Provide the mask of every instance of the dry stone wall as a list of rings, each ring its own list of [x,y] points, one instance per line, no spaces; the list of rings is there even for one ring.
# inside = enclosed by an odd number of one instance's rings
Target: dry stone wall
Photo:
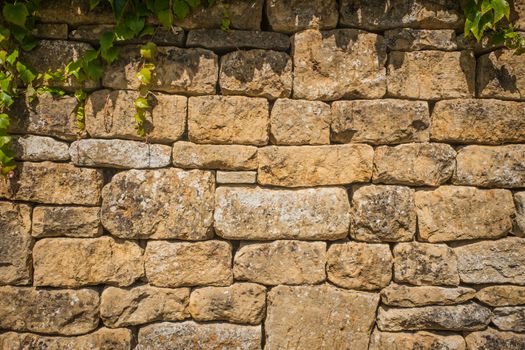
[[[135,134],[133,116],[138,83],[135,73],[140,65],[138,41],[124,42],[120,57],[100,82],[87,83],[86,129],[79,137],[74,114],[75,98],[42,95],[30,104],[19,104],[13,128],[18,166],[14,179],[0,183],[0,349],[107,350],[190,349],[525,350],[525,56],[514,56],[501,48],[479,45],[461,36],[463,18],[457,1],[314,0],[310,1],[232,0],[229,4],[232,31],[219,31],[225,4],[194,13],[171,30],[160,30],[153,39],[160,46],[146,126],[148,143]],[[109,12],[87,12],[87,0],[44,1],[36,32],[42,45],[25,58],[38,69],[57,68],[96,45],[98,36],[114,24]],[[525,30],[525,2],[516,0],[512,14],[518,29]],[[73,80],[59,83],[70,92],[79,87]]]

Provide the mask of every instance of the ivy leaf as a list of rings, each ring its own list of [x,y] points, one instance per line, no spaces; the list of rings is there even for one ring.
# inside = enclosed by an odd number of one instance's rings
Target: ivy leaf
[[[0,136],[0,148],[10,144],[10,143],[12,139],[10,136]]]
[[[154,35],[155,31],[155,28],[152,26],[146,26],[140,34],[139,37],[141,38],[145,36],[150,36]]]
[[[20,62],[16,62],[16,68],[18,72],[20,75],[20,77],[25,84],[28,85],[32,82],[33,82],[36,77],[36,75],[26,66]]]
[[[2,26],[0,26],[0,43],[1,43],[9,39],[10,35],[10,30]]]
[[[16,4],[8,4],[4,5],[3,10],[3,15],[5,20],[16,25],[20,27],[25,28],[25,24],[29,13],[25,4],[18,3]]]
[[[124,10],[129,0],[108,0],[110,3],[112,7],[114,15],[117,20],[119,20],[122,18]]]
[[[139,109],[146,109],[150,108],[150,106],[146,98],[142,97],[140,97],[135,100],[135,107]]]
[[[38,41],[36,38],[29,36],[25,36],[21,43],[21,48],[25,51],[30,51],[38,45]]]
[[[13,65],[17,59],[19,55],[19,51],[18,49],[14,49],[13,52],[6,57],[6,61],[10,64]]]
[[[494,10],[494,15],[493,22],[494,24],[498,22],[505,16],[508,20],[510,17],[510,7],[509,3],[505,0],[490,0],[491,2],[492,7]]]
[[[166,9],[168,10],[165,10],[157,12],[157,16],[162,25],[166,28],[170,28],[172,26],[173,22],[173,15],[171,11],[172,10]]]
[[[8,115],[4,113],[0,114],[0,129],[8,129],[10,125],[10,119]]]
[[[135,36],[139,34],[142,30],[144,28],[144,24],[145,24],[144,18],[134,17],[136,18],[130,17],[125,19],[125,23],[128,28],[133,32]]]
[[[119,49],[115,47],[112,47],[105,51],[102,51],[101,53],[101,57],[109,64],[113,63],[118,57],[120,51]]]
[[[187,3],[183,0],[174,0],[173,5],[173,11],[176,16],[180,19],[182,20],[182,19],[186,18],[190,11],[190,8]]]
[[[150,60],[154,58],[156,54],[157,48],[156,44],[153,43],[153,42],[149,42],[144,45],[140,47],[140,55],[144,58],[148,60]]]
[[[96,8],[99,4],[101,0],[90,0],[90,10],[92,10]]]
[[[185,0],[187,4],[191,7],[192,10],[195,10],[201,3],[201,1],[199,0]]]
[[[137,75],[137,77],[141,83],[145,85],[149,85],[151,82],[151,70],[150,70],[146,68],[142,68]]]
[[[103,67],[100,61],[98,60],[94,60],[92,61],[87,62],[83,65],[83,69],[85,73],[88,78],[95,81],[100,79],[103,75],[104,71]]]
[[[153,8],[153,12],[157,13],[157,14],[161,11],[168,10],[170,1],[168,0],[155,0],[154,3]]]
[[[104,32],[101,36],[99,42],[101,51],[102,50],[103,51],[107,50],[111,47],[113,46],[114,38],[114,33],[112,32]]]

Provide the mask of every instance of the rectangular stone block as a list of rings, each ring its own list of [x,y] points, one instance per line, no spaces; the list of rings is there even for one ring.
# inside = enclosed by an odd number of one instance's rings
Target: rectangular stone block
[[[102,235],[102,228],[100,224],[100,208],[96,207],[56,206],[36,206],[33,211],[32,235],[37,238],[65,236],[68,237],[83,237],[87,238],[92,237],[96,237]]]
[[[525,305],[525,287],[523,286],[503,285],[505,286],[491,286],[483,288],[477,292],[476,297],[477,299],[486,304],[495,307],[502,306]]]
[[[205,285],[218,286],[226,286],[233,283],[232,262],[232,248],[231,243],[224,241],[209,241],[192,243],[180,242],[156,241],[149,241],[145,253],[145,263],[146,275],[151,285],[163,287],[201,286]]]
[[[216,191],[215,199],[214,226],[216,234],[226,239],[239,240],[264,240],[287,239],[318,240],[335,240],[347,237],[349,224],[349,204],[346,190],[342,188],[330,188],[287,190],[268,189],[247,187],[219,187]]]
[[[471,51],[450,52],[436,51],[424,51],[406,52],[394,51],[390,53],[387,68],[387,87],[388,95],[392,97],[431,100],[450,98],[473,97],[475,92],[475,73],[476,61]]]
[[[429,50],[437,50],[452,51],[457,49],[456,35],[455,30],[452,29],[440,30],[416,29],[408,28],[396,28],[398,29],[388,30],[384,33],[387,46],[391,51],[406,51]]]
[[[295,99],[319,100],[330,101],[339,99],[362,98],[382,98],[386,91],[386,77],[384,65],[387,57],[383,36],[354,29],[341,29],[323,32],[317,30],[309,29],[294,35],[292,40],[294,68],[293,95]]]
[[[280,33],[260,31],[252,31],[232,30],[226,31],[219,29],[197,29],[195,30],[190,30],[187,36],[186,46],[191,47],[202,47],[216,51],[231,51],[239,49],[261,49],[281,51],[286,51],[290,46],[290,40],[288,36]]]
[[[286,147],[272,146],[259,149],[258,156],[259,161],[258,182],[263,185],[270,185],[286,187],[295,187],[341,185],[369,181],[372,175],[373,149],[370,145],[350,145],[310,146],[292,146]]]
[[[184,141],[180,141],[173,145],[173,163],[176,167],[187,168],[209,169],[232,170],[252,170],[257,169],[257,148],[252,146],[234,145],[202,145]]]
[[[473,332],[467,335],[465,339],[468,349],[503,349],[508,346],[510,350],[518,350],[525,347],[525,334],[521,334],[512,332],[503,332],[490,328],[486,329],[486,330],[478,332]]]
[[[216,176],[216,180],[217,184],[256,184],[257,171],[217,171]]]
[[[429,350],[433,349],[452,350],[465,350],[465,341],[461,335],[440,335],[428,332],[422,331],[414,333],[402,332],[382,332],[376,329],[372,335],[369,350],[385,350],[389,349],[393,350],[416,349]]]
[[[332,103],[331,140],[340,143],[353,143],[358,142],[372,144],[394,144],[412,142],[424,142],[429,140],[430,116],[427,102],[389,99],[369,100],[337,101]]]
[[[243,244],[235,254],[234,263],[234,275],[236,280],[253,282],[268,285],[273,285],[288,284],[292,285],[309,284],[316,284],[322,282],[326,279],[325,267],[326,261],[326,242],[305,242],[288,240],[286,241],[277,241],[266,243],[255,243]]]
[[[144,35],[139,38],[135,38],[127,40],[119,40],[114,43],[117,45],[144,44],[150,41],[158,45],[183,47],[185,38],[184,31],[181,27],[173,26],[167,29],[163,27],[155,27],[154,35]],[[88,24],[86,25],[76,26],[69,34],[69,38],[75,40],[89,43],[93,45],[99,45],[99,38],[106,32],[111,32],[115,30],[115,25],[109,24]],[[153,20],[151,16],[148,20],[149,21]]]
[[[271,31],[290,33],[300,31],[307,28],[326,29],[332,29],[336,27],[338,22],[338,13],[337,2],[334,0],[316,0],[304,2],[293,2],[273,0],[266,1],[266,14]]]
[[[269,113],[268,100],[261,98],[252,98],[241,96],[203,96],[189,98],[188,111],[188,121],[189,137],[190,141],[197,143],[236,144],[243,144],[261,146],[268,143],[268,133]]]
[[[58,24],[40,23],[35,25],[35,27],[31,32],[36,38],[43,39],[68,39],[68,24]]]
[[[47,238],[37,241],[33,249],[34,279],[34,286],[44,286],[73,288],[91,285],[105,284],[119,286],[129,286],[136,280],[144,275],[144,264],[142,256],[143,251],[137,243],[114,239],[108,236],[96,238]]]
[[[381,291],[382,301],[385,304],[391,306],[406,307],[410,307],[434,305],[452,305],[459,304],[474,298],[476,294],[476,290],[471,288],[462,287],[450,288],[431,286],[418,286],[414,287],[403,285],[391,284]]]
[[[514,306],[516,307],[503,307],[495,308],[493,317],[492,322],[498,329],[506,331],[523,332],[525,331],[525,307]]]
[[[513,55],[514,50],[500,49],[478,57],[477,72],[477,92],[480,97],[514,99],[525,100],[525,56],[521,55]]]
[[[45,0],[39,7],[37,14],[37,18],[44,23],[66,23],[73,26],[85,24],[97,24],[114,23],[115,20],[110,7],[102,3],[91,11],[89,0],[70,0],[68,6],[64,6],[64,0]]]
[[[12,140],[12,149],[14,153],[14,158],[18,160],[31,161],[67,161],[70,159],[69,152],[69,146],[67,143],[61,142],[49,137],[29,135],[22,136],[14,136]]]

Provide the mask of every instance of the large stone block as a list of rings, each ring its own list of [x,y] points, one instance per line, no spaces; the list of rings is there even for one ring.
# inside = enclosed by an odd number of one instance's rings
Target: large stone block
[[[73,237],[96,237],[102,235],[102,228],[100,224],[100,209],[97,207],[58,206],[57,206],[36,206],[33,211],[32,235],[37,238],[62,236]]]
[[[258,156],[259,167],[258,174],[258,182],[263,185],[270,185],[286,187],[323,186],[349,184],[359,182],[365,182],[370,180],[372,173],[372,165],[374,154],[373,148],[368,145],[348,144],[350,145],[310,146],[291,146],[287,147],[271,146],[259,149]]]
[[[518,332],[525,332],[525,306],[520,306],[522,307],[516,306],[518,307],[503,307],[495,308],[493,317],[492,322],[498,329],[502,330]]]
[[[419,286],[413,287],[404,285],[392,284],[385,288],[381,291],[382,301],[385,304],[390,306],[411,307],[433,305],[452,305],[461,303],[473,299],[476,294],[476,290],[474,289],[464,287],[450,288],[431,286]]]
[[[226,286],[232,284],[233,280],[232,266],[232,248],[231,243],[223,241],[213,241],[209,241],[192,243],[183,242],[149,241],[146,248],[145,255],[145,265],[146,275],[150,284],[157,286],[164,287],[199,286],[207,285],[216,286]]]
[[[516,224],[515,230],[515,234],[522,237],[525,237],[525,191],[520,192],[516,192],[514,195],[514,200],[516,208],[516,216],[515,220]]]
[[[455,30],[451,29],[441,30],[414,29],[410,28],[396,28],[398,29],[388,30],[384,33],[387,46],[391,51],[406,51],[429,50],[435,50],[452,51],[458,49]]]
[[[112,235],[122,238],[142,239],[140,238],[201,240],[211,238],[211,232],[215,187],[213,173],[197,170],[187,171],[172,168],[155,170],[133,170],[116,174],[110,183],[103,188],[102,198],[101,219],[104,226]]]
[[[269,25],[272,31],[291,33],[309,28],[322,29],[331,29],[336,27],[338,22],[338,12],[336,0],[293,1],[288,1],[270,0],[266,2],[266,13]]]
[[[502,306],[525,305],[525,287],[521,286],[506,285],[502,286],[492,286],[483,288],[477,292],[476,297],[479,300],[484,303],[495,307]]]
[[[45,290],[28,287],[7,287],[0,287],[0,328],[22,332],[31,332],[51,334],[74,335],[85,334],[97,328],[99,321],[98,313],[99,297],[97,291],[89,289],[69,290]]]
[[[502,332],[489,328],[487,330],[479,332],[473,332],[464,337],[467,344],[468,350],[490,350],[494,349],[509,350],[520,350],[525,348],[525,334],[521,334],[512,332]]]
[[[268,294],[268,307],[265,325],[266,335],[266,344],[265,349],[269,350],[294,348],[299,349],[344,349],[367,350],[371,331],[375,321],[376,308],[379,302],[379,296],[375,294],[345,290],[326,285],[318,286],[299,286],[295,287],[279,286],[272,289]]]
[[[268,133],[269,113],[268,100],[261,98],[252,98],[241,96],[203,96],[189,98],[188,113],[188,121],[189,137],[190,141],[197,143],[236,144],[244,144],[261,146],[268,143]]]
[[[513,50],[501,49],[479,57],[477,67],[477,92],[480,97],[503,98],[525,100],[525,56],[521,55],[514,55]]]
[[[243,244],[235,254],[234,263],[234,275],[236,280],[247,281],[259,283],[266,285],[272,285],[289,284],[293,285],[308,284],[316,284],[324,281],[326,277],[325,269],[326,259],[326,242],[306,242],[287,240],[285,241],[276,241],[268,243],[259,243]]]
[[[382,332],[376,329],[372,335],[369,350],[405,350],[410,349],[417,350],[465,350],[465,341],[461,335],[440,335],[423,331],[413,333],[393,332]]]
[[[49,137],[29,135],[23,136],[14,136],[13,139],[12,147],[14,154],[14,158],[18,160],[29,161],[67,161],[70,159],[69,152],[69,146],[66,142],[61,142]]]
[[[242,240],[263,240],[286,239],[321,240],[335,240],[347,237],[350,217],[349,212],[350,208],[346,191],[342,188],[330,188],[286,190],[240,187],[220,187],[216,190],[214,220],[214,227],[217,234],[225,239]]]
[[[217,184],[255,184],[256,180],[257,172],[255,171],[216,171],[216,180]]]
[[[187,47],[202,47],[216,51],[231,51],[241,49],[261,49],[281,51],[287,51],[290,45],[290,40],[288,36],[280,33],[260,31],[252,31],[232,30],[226,31],[219,29],[197,29],[195,30],[190,30],[187,36],[186,43]]]
[[[202,145],[184,141],[180,141],[173,145],[173,163],[176,167],[187,168],[210,169],[233,170],[253,170],[257,169],[257,148],[252,146],[236,145]]]
[[[390,53],[387,68],[387,85],[388,95],[393,97],[432,100],[436,100],[448,98],[473,97],[475,89],[475,73],[476,61],[471,51],[452,52],[434,51],[425,51],[405,52],[395,51]]]
[[[389,99],[369,100],[337,101],[332,104],[332,119],[331,128],[333,141],[343,143],[359,142],[373,144],[394,144],[410,142],[424,142],[429,140],[430,115],[427,102]]]
[[[110,7],[102,3],[94,9],[91,9],[90,5],[90,1],[84,0],[45,0],[39,7],[37,14],[37,18],[44,23],[66,23],[73,26],[85,24],[101,24],[114,23],[115,20]]]
[[[117,240],[107,236],[96,238],[46,238],[38,241],[33,248],[34,280],[34,286],[64,287],[73,288],[84,286],[103,284],[122,286],[129,286],[136,280],[144,275],[144,264],[142,256],[143,251],[138,244],[127,241]]]
[[[322,100],[330,101],[345,98],[378,98],[383,97],[386,91],[386,74],[384,65],[386,61],[386,46],[382,36],[353,29],[342,29],[323,32],[311,29],[295,34],[292,42],[293,48],[294,70],[293,95],[295,99]]]

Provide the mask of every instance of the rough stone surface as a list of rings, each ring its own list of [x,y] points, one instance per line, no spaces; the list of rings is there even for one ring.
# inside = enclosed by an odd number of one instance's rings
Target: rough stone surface
[[[194,319],[200,321],[225,321],[235,323],[242,323],[255,325],[261,323],[264,316],[266,304],[266,288],[260,285],[251,283],[236,283],[229,287],[210,287],[198,288],[194,290],[191,295],[188,309]]]
[[[155,62],[156,67],[152,76],[151,89],[171,93],[179,93],[191,95],[198,95],[214,93],[218,75],[218,58],[214,53],[208,50],[194,48],[190,49],[183,49],[175,47],[158,47]],[[142,63],[138,47],[129,46],[122,48],[118,59],[110,66],[105,69],[102,83],[104,87],[115,89],[132,89],[137,90],[141,84],[136,75]]]
[[[459,304],[469,300],[473,299],[476,294],[476,290],[464,287],[450,288],[430,286],[422,286],[412,287],[404,285],[392,284],[381,291],[382,301],[385,304],[390,306],[411,307],[433,305],[450,305]]]
[[[187,309],[190,292],[189,288],[171,289],[154,287],[146,285],[126,289],[111,287],[105,288],[101,296],[100,307],[100,315],[105,325],[113,328],[130,326],[142,324],[160,320],[165,321],[178,321],[190,317]]]
[[[45,0],[39,7],[37,14],[38,19],[42,22],[47,23],[66,23],[70,25],[80,25],[88,23],[105,24],[114,22],[114,17],[107,6],[99,6],[92,10],[91,11],[89,1],[81,0]]]
[[[259,149],[258,156],[259,163],[258,182],[263,185],[271,185],[289,187],[339,185],[370,181],[372,173],[372,165],[374,154],[372,146],[352,144],[353,145],[307,146],[294,146],[286,147],[272,146]]]
[[[525,332],[525,307],[502,307],[494,309],[494,315],[492,321],[495,326],[499,329],[502,330],[520,332]]]
[[[307,284],[315,284],[324,281],[326,277],[325,271],[326,257],[326,242],[305,242],[288,240],[286,241],[276,241],[268,243],[259,243],[243,244],[235,254],[234,263],[234,275],[236,280],[247,281],[270,285],[288,284],[292,285]]]
[[[387,88],[389,96],[401,98],[410,98],[430,100],[436,100],[446,98],[472,97],[474,93],[476,61],[471,51],[452,52],[434,51],[425,51],[405,52],[395,51],[390,53],[387,68]]]
[[[485,146],[478,146],[472,145],[459,149],[457,156],[457,168],[453,180],[454,184],[463,185],[469,185],[483,187],[494,187],[517,188],[525,187],[525,145]]]
[[[208,285],[215,286],[226,286],[232,284],[233,280],[233,276],[231,267],[232,261],[232,248],[231,243],[222,241],[210,241],[191,243],[183,242],[149,241],[146,248],[145,255],[145,263],[146,275],[151,285],[163,287],[200,286]]]
[[[521,285],[525,285],[525,256],[523,253],[525,249],[525,239],[516,237],[509,237],[495,241],[487,241],[470,244],[455,248],[454,250],[458,258],[458,268],[460,277],[462,282],[475,284],[494,283],[508,283]]]
[[[30,256],[31,252],[32,241],[30,233],[31,227],[31,210],[30,206],[23,204],[17,204],[8,202],[0,201],[0,285],[8,284],[21,285],[29,284],[31,280],[32,269]]]
[[[85,110],[85,117],[86,129],[91,137],[100,138],[116,138],[138,140],[144,140],[137,133],[133,116],[136,112],[134,104],[135,99],[139,97],[139,93],[135,91],[117,90],[100,90],[91,94],[86,101]],[[153,142],[169,143],[180,139],[185,130],[187,107],[187,98],[183,96],[169,95],[156,92],[154,97],[148,97],[149,103],[152,109],[145,112],[145,122],[144,127],[149,140]]]
[[[525,287],[519,286],[507,285],[505,286],[492,286],[483,288],[477,292],[476,297],[479,300],[484,303],[494,307],[503,306],[521,305],[525,305]]]
[[[257,171],[217,171],[216,176],[216,180],[217,184],[256,184]]]
[[[412,240],[416,231],[416,214],[414,200],[414,190],[407,187],[399,186],[368,185],[358,187],[353,191],[352,200],[350,235],[353,238],[360,241],[375,242],[393,242],[408,241]]]
[[[491,310],[474,302],[470,302],[466,304],[450,306],[429,306],[406,309],[380,307],[378,315],[378,325],[379,329],[386,331],[421,330],[453,330],[457,331],[474,330],[481,330],[486,328],[490,321],[492,316]]]
[[[122,44],[144,44],[150,41],[154,42],[155,44],[162,45],[176,46],[183,47],[185,37],[183,28],[173,26],[168,29],[161,27],[155,27],[155,35],[144,35],[139,38],[137,38],[126,40],[120,40],[116,42],[117,45]],[[106,32],[114,31],[115,26],[110,24],[94,25],[83,25],[77,27],[69,33],[69,38],[80,41],[87,42],[93,45],[98,45],[100,37]]]
[[[230,51],[240,49],[261,49],[281,51],[287,51],[290,45],[290,40],[288,36],[283,34],[273,32],[251,31],[230,30],[226,31],[218,29],[190,30],[187,37],[186,44],[189,47],[203,47],[211,50],[220,51]]]
[[[240,187],[220,187],[216,190],[214,220],[214,227],[217,234],[225,239],[260,240],[287,239],[320,240],[333,240],[347,237],[350,217],[349,212],[350,208],[346,191],[342,188],[330,188],[286,190]]]
[[[407,283],[415,285],[451,285],[455,286],[459,285],[460,279],[458,273],[458,263],[456,255],[452,249],[443,244],[432,244],[412,242],[413,243],[400,243],[395,246],[393,250],[394,260],[394,279],[396,282]]]
[[[37,238],[46,237],[55,237],[59,236],[74,237],[96,237],[102,235],[102,228],[100,224],[100,209],[96,207],[56,206],[36,206],[33,211],[32,235]]]
[[[268,312],[265,324],[266,336],[266,350],[295,348],[300,349],[346,349],[350,348],[360,350],[368,349],[370,334],[374,323],[376,310],[380,297],[376,294],[344,290],[327,285],[301,286],[296,287],[280,286],[273,288],[268,294]]]
[[[273,99],[290,96],[292,87],[292,61],[287,53],[267,50],[254,49],[254,50],[243,51],[239,50],[229,53],[221,57],[221,63],[219,81],[222,94],[227,95],[243,95]]]
[[[326,103],[315,101],[284,99],[278,99],[273,105],[270,118],[270,128],[272,143],[279,145],[301,145],[306,144],[313,145],[330,144],[330,123],[331,117],[330,106]]]
[[[363,243],[349,242],[347,243],[335,243],[330,246],[327,253],[327,261],[326,268],[329,280],[333,283],[344,288],[350,289],[367,290],[375,290],[380,289],[388,285],[392,278],[392,269],[393,259],[388,245],[384,244],[369,244]]]
[[[453,174],[455,167],[456,152],[450,145],[435,143],[412,143],[410,144],[403,144],[395,147],[381,146],[375,149],[374,163],[373,182],[379,183],[423,186],[421,185],[437,186],[446,182]]]
[[[13,151],[16,159],[27,161],[43,161],[47,160],[54,161],[65,161],[69,160],[69,147],[67,143],[61,142],[49,137],[27,135],[25,136],[17,136],[13,137]]]
[[[306,2],[302,1],[286,1],[270,0],[266,2],[266,13],[271,30],[279,32],[292,33],[308,28],[323,29],[331,29],[336,27],[338,20],[337,2],[334,0],[318,0]]]
[[[405,51],[428,50],[438,50],[451,51],[457,49],[456,34],[454,30],[433,30],[404,28],[400,28],[386,31],[384,35],[388,48],[393,51]]]
[[[257,169],[257,148],[252,146],[234,145],[201,145],[189,142],[181,141],[174,144],[173,149],[173,164],[178,167],[187,168],[213,169],[230,170],[252,170]]]
[[[521,55],[513,55],[513,50],[501,49],[479,57],[477,68],[477,91],[480,97],[501,98],[505,98],[525,100],[525,56]]]
[[[419,236],[422,241],[435,242],[487,238],[492,239],[504,236],[512,230],[512,219],[515,214],[515,210],[511,191],[501,189],[481,190],[474,187],[452,186],[442,186],[434,190],[423,190],[415,192],[415,200],[418,219]]]
[[[418,350],[465,350],[465,341],[461,335],[440,335],[424,331],[413,333],[402,333],[382,332],[378,330],[374,330],[371,339],[369,350],[405,350],[409,349]]]
[[[331,128],[333,141],[341,143],[359,142],[373,144],[395,144],[409,142],[424,142],[429,140],[430,116],[427,102],[389,99],[381,100],[369,100],[337,101],[332,104],[332,119]]]
[[[525,334],[520,334],[512,332],[503,332],[497,331],[489,327],[487,330],[479,332],[475,332],[468,334],[465,338],[468,350],[490,350],[494,349],[511,350],[522,350],[525,346]]]
[[[199,324],[192,321],[188,321],[180,323],[160,323],[154,324],[144,327],[139,330],[138,341],[138,349],[143,350],[160,350],[183,349],[205,350],[210,349],[228,349],[251,350],[260,350],[262,334],[260,326],[237,325],[225,323],[211,323]]]
[[[135,243],[127,241],[117,240],[107,236],[96,238],[47,238],[37,241],[33,249],[34,275],[34,286],[43,286],[75,288],[83,286],[103,284],[122,286],[129,286],[136,280],[144,275],[144,269],[142,255],[142,249]]]
[[[32,34],[36,37],[40,39],[68,39],[68,28],[67,24],[60,24],[38,23],[40,24],[35,24],[35,28],[32,30]]]
[[[487,99],[461,99],[437,102],[433,110],[432,119],[431,138],[435,141],[466,144],[470,143],[495,145],[503,143],[525,142],[525,103]]]
[[[515,234],[521,236],[521,237],[525,237],[525,192],[518,192],[514,194],[514,200],[516,208],[516,230]]]
[[[42,290],[29,287],[14,287],[6,286],[0,288],[0,328],[18,331],[24,331],[51,334],[76,335],[87,333],[95,329],[99,322],[98,315],[99,297],[97,291],[88,289],[72,290]]]
[[[101,219],[104,226],[110,233],[118,237],[140,239],[144,238],[201,240],[211,238],[212,217],[213,213],[214,177],[211,172],[198,170],[186,171],[172,168],[155,170],[132,170],[115,175],[110,183],[104,187],[102,198]]]
[[[204,96],[202,97],[193,97],[189,99],[188,112],[188,121],[189,137],[190,141],[197,143],[238,144],[250,144],[260,146],[264,145],[268,143],[268,129],[269,117],[268,102],[262,98],[252,98],[241,96]]]
[[[294,66],[293,97],[297,99],[320,100],[334,100],[342,98],[382,98],[386,91],[386,78],[384,64],[386,60],[386,46],[382,36],[353,29],[344,29],[322,32],[312,29],[295,34],[292,41]]]

